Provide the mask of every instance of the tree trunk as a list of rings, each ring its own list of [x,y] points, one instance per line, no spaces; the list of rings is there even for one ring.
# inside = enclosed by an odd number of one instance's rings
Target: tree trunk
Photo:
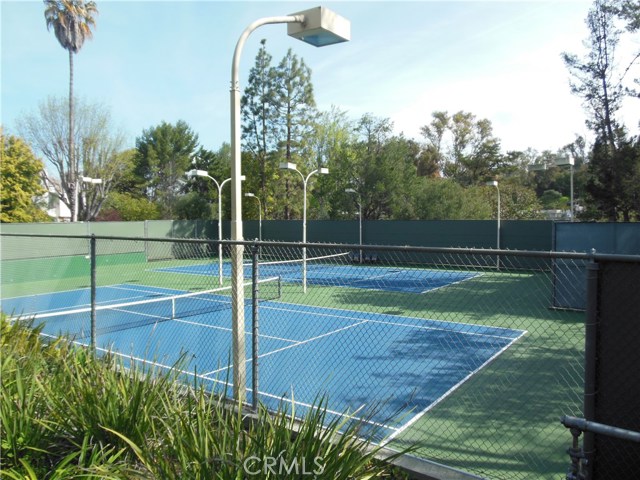
[[[69,49],[69,67],[70,71],[69,84],[69,136],[68,140],[69,156],[69,169],[70,177],[69,182],[72,193],[70,201],[71,205],[71,217],[72,222],[76,222],[78,218],[78,174],[75,163],[74,140],[74,110],[73,87],[73,53],[71,49]]]

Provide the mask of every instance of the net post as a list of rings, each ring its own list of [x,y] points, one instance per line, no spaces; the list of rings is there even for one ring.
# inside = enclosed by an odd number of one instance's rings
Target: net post
[[[90,240],[90,302],[91,306],[90,321],[90,346],[92,353],[96,353],[96,239],[95,234],[92,234]]]
[[[259,258],[260,248],[258,244],[254,243],[251,248],[252,262],[252,409],[257,412],[259,398],[258,387],[259,389],[258,374],[259,334],[259,318],[258,311],[259,289]]]

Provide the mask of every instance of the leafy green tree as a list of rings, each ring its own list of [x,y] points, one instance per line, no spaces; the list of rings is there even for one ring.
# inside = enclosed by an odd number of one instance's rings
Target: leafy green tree
[[[505,220],[532,220],[542,218],[540,211],[542,207],[534,190],[521,185],[517,182],[513,182],[506,180],[499,183],[501,203],[501,218]],[[494,187],[484,187],[486,201],[492,206],[493,211],[492,218],[495,218],[497,214],[497,196]]]
[[[623,220],[629,222],[634,216],[638,219],[639,193],[638,184],[640,180],[638,173],[640,169],[640,140],[626,140],[614,151],[607,147],[606,143],[599,138],[594,145],[591,160],[588,167],[589,173],[586,189],[593,206],[587,218],[598,219],[597,211],[611,221]]]
[[[157,205],[151,202],[147,198],[134,197],[127,193],[116,192],[112,192],[106,201],[104,207],[96,219],[99,221],[133,221],[156,220],[161,218],[161,214]]]
[[[564,196],[559,192],[555,190],[546,190],[539,199],[542,204],[542,208],[551,210],[560,209],[566,209],[568,202],[569,204],[570,198],[565,196]]]
[[[388,118],[378,118],[366,113],[358,123],[357,130],[361,137],[355,148],[353,171],[350,188],[354,189],[361,195],[363,218],[370,219],[411,218],[415,217],[413,197],[415,185],[418,181],[416,163],[417,145],[402,136],[392,136],[393,124]]]
[[[432,113],[432,119],[431,123],[420,128],[421,133],[428,142],[425,148],[428,153],[431,163],[434,163],[441,168],[443,168],[446,160],[444,150],[443,141],[446,134],[450,127],[451,120],[447,111],[436,111]]]
[[[68,145],[69,183],[76,191],[78,187],[78,178],[77,161],[74,156],[75,152],[74,143],[75,120],[74,113],[74,94],[73,90],[74,78],[73,55],[78,53],[86,40],[92,38],[92,29],[95,25],[95,17],[98,12],[95,1],[73,0],[44,0],[45,8],[45,19],[48,30],[52,28],[56,37],[60,44],[69,53],[69,69],[70,73],[69,80],[68,116],[69,120],[68,137]],[[75,200],[76,194],[70,196],[70,209],[72,213],[72,221],[76,221],[78,212]]]
[[[477,119],[472,113],[460,111],[451,116],[445,111],[437,111],[432,113],[432,120],[430,124],[421,127],[421,133],[427,141],[425,148],[428,165],[427,172],[434,176],[438,174],[434,164],[439,165],[444,176],[452,178],[465,186],[477,184],[481,182],[500,167],[505,159],[500,153],[500,142],[493,134],[493,128],[491,122],[486,119]]]
[[[218,184],[223,184],[224,192],[222,198],[218,198],[218,190],[213,181],[207,178],[197,177],[190,179],[183,189],[187,193],[186,198],[182,197],[178,200],[177,213],[178,218],[185,219],[218,219],[218,213],[217,203],[222,201],[222,214],[223,218],[230,216],[230,182],[225,182],[230,176],[230,145],[226,143],[215,153],[201,147],[194,157],[192,163],[193,168],[207,171],[209,176],[215,179]],[[190,205],[194,209],[192,212],[186,212]]]
[[[452,116],[450,129],[453,137],[452,161],[445,169],[445,174],[450,175],[463,185],[472,185],[482,181],[498,166],[500,159],[500,147],[499,140],[493,136],[492,126],[490,121],[486,119],[477,120],[473,114],[460,111]]]
[[[136,166],[134,170],[139,190],[149,200],[157,203],[165,218],[172,218],[177,197],[182,190],[185,182],[185,172],[191,169],[191,161],[197,151],[198,143],[198,135],[192,131],[186,122],[180,120],[174,125],[164,122],[157,126],[144,130],[142,136],[136,139]]]
[[[352,210],[353,206],[353,198],[345,198],[344,190],[353,186],[352,182],[357,176],[354,172],[353,166],[355,162],[355,145],[357,138],[354,132],[354,122],[350,120],[345,112],[333,106],[329,111],[319,112],[312,133],[307,139],[307,146],[310,158],[322,159],[323,165],[329,168],[331,174],[321,176],[315,179],[317,192],[309,206],[309,218],[342,218],[345,212]]]
[[[482,188],[476,187],[463,187],[452,179],[440,178],[424,178],[420,183],[415,197],[416,211],[416,219],[423,220],[450,220],[491,219],[491,204],[487,200]]]
[[[640,4],[635,0],[621,0],[614,4],[613,8],[617,15],[626,22],[626,29],[630,32],[637,32],[640,28]]]
[[[190,192],[178,198],[175,208],[175,213],[176,219],[183,220],[197,220],[201,219],[212,218],[212,203],[205,197],[196,192]]]
[[[75,150],[73,157],[76,161],[75,167],[70,166],[67,137],[69,127],[65,98],[50,97],[39,104],[38,112],[27,115],[20,119],[18,127],[21,134],[33,147],[56,171],[52,174],[44,170],[44,180],[49,189],[56,192],[62,202],[72,209],[72,205],[76,204],[76,217],[88,220],[95,218],[109,192],[115,183],[119,182],[127,167],[127,158],[120,155],[124,142],[124,135],[114,127],[109,110],[103,105],[90,103],[83,101],[76,101],[74,115],[77,120],[73,143]],[[102,179],[102,184],[90,186],[81,182],[77,185],[72,172],[76,172],[80,177],[85,176]]]
[[[47,192],[41,183],[41,174],[44,166],[42,162],[36,158],[29,146],[21,139],[15,136],[7,135],[0,128],[0,135],[2,142],[2,152],[0,166],[0,190],[2,194],[0,198],[0,221],[4,223],[19,222],[39,222],[50,221],[49,217],[37,204],[35,199]]]

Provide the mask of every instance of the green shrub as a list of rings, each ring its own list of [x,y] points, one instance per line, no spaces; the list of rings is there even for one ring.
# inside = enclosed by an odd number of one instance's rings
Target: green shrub
[[[366,420],[350,420],[344,416],[328,416],[326,399],[319,399],[300,422],[284,404],[274,413],[261,406],[256,414],[249,416],[230,407],[223,396],[210,395],[204,385],[188,385],[180,382],[185,366],[182,361],[168,372],[147,364],[134,362],[126,368],[121,358],[114,355],[95,356],[88,350],[63,340],[43,341],[40,329],[27,322],[10,322],[2,315],[0,329],[1,362],[0,433],[2,440],[1,470],[6,478],[17,479],[109,478],[224,479],[253,478],[257,479],[302,478],[359,479],[376,478],[390,471],[389,466],[373,459],[380,448],[360,438]]]

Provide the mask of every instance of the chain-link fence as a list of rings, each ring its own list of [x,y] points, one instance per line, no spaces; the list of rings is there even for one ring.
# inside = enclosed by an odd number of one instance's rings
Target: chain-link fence
[[[493,250],[222,241],[223,257],[218,257],[218,241],[2,235],[2,310],[12,316],[34,316],[45,324],[43,332],[49,335],[67,334],[98,351],[114,350],[128,361],[149,361],[168,368],[177,368],[208,383],[212,390],[238,396],[246,389],[246,403],[261,402],[274,408],[283,401],[302,416],[319,396],[327,397],[331,415],[351,415],[365,420],[370,435],[394,449],[416,444],[415,456],[491,479],[563,478],[571,464],[566,452],[572,437],[559,421],[560,415],[583,416],[585,361],[585,311],[580,308],[558,308],[569,303],[560,296],[584,297],[587,264],[598,257],[572,253],[497,251]],[[233,269],[230,254],[242,246],[243,256]],[[606,281],[615,290],[615,275]]]
[[[584,419],[563,417],[562,423],[569,428],[573,436],[573,444],[571,449],[572,467],[567,479],[604,479],[636,478],[640,469],[640,413],[637,406],[640,395],[640,376],[635,372],[640,362],[640,304],[637,299],[640,282],[640,263],[637,257],[618,256],[614,257],[600,256],[597,262],[591,262],[587,267],[587,297],[588,303],[586,324],[585,353],[585,388]],[[583,443],[580,448],[578,438],[583,433]]]

